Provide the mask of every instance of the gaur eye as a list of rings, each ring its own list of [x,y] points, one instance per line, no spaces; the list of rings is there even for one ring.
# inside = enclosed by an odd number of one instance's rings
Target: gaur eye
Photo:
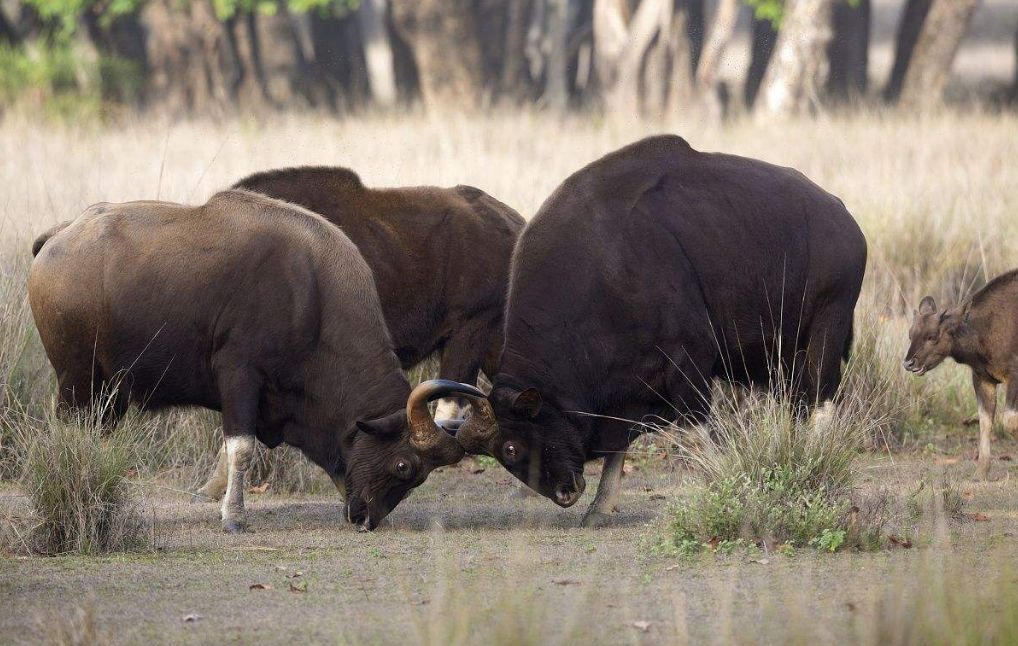
[[[515,462],[518,457],[518,450],[514,443],[508,441],[503,448],[503,454],[506,461],[507,462],[511,463]]]
[[[394,468],[397,475],[401,477],[409,477],[411,470],[411,466],[408,461],[402,459],[398,459],[394,465]]]

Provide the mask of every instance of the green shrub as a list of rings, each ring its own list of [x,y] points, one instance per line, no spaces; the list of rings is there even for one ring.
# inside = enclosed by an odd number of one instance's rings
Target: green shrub
[[[710,419],[681,438],[686,460],[701,476],[688,498],[671,505],[667,534],[654,548],[661,552],[690,553],[696,545],[718,551],[718,546],[738,541],[771,549],[780,545],[812,546],[825,551],[859,545],[858,508],[853,505],[851,487],[858,453],[866,438],[881,421],[865,406],[852,398],[815,419],[798,415],[788,398],[756,393],[741,397],[721,395],[715,401]]]

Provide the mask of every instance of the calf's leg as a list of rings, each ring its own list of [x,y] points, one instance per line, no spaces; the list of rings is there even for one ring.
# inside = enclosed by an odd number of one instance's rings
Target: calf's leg
[[[601,477],[595,497],[582,519],[582,527],[596,527],[604,524],[609,518],[614,509],[621,483],[626,453],[625,449],[606,455]]]
[[[1018,376],[1007,380],[1006,386],[1005,409],[1002,416],[1002,420],[1005,430],[1009,433],[1016,439],[1018,439]]]
[[[996,405],[996,384],[984,379],[973,372],[973,384],[979,409],[979,429],[980,429],[977,473],[979,478],[984,480],[988,479],[991,461],[990,444]]]

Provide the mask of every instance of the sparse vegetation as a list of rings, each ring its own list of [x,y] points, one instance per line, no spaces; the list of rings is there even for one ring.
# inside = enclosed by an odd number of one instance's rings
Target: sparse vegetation
[[[933,632],[1007,637],[1008,577],[988,581],[985,595],[974,587],[1005,558],[984,555],[994,544],[1013,549],[1014,466],[998,462],[1011,478],[970,487],[966,419],[976,411],[967,374],[948,365],[920,380],[901,371],[911,311],[927,291],[946,304],[1005,269],[1018,257],[1018,168],[1018,118],[1009,113],[952,112],[920,118],[892,113],[825,117],[767,130],[739,120],[720,128],[685,121],[616,123],[522,111],[476,117],[360,116],[338,121],[294,114],[263,123],[128,121],[115,129],[37,123],[10,112],[0,126],[0,178],[14,196],[0,205],[0,509],[31,514],[32,469],[60,443],[105,459],[63,469],[120,474],[119,489],[96,486],[140,511],[166,549],[98,558],[10,559],[0,566],[0,597],[13,590],[14,611],[0,610],[0,632],[31,633],[34,610],[72,586],[90,586],[102,600],[100,619],[118,641],[204,641],[229,636],[330,641],[354,620],[374,616],[379,630],[364,641],[467,639],[505,603],[499,635],[551,634],[593,640],[699,643],[740,634],[740,617],[760,630],[747,640],[792,641],[798,633],[831,643],[872,628],[896,643],[918,643]],[[705,478],[685,487],[673,443],[656,439],[631,460],[614,526],[595,532],[575,531],[582,509],[560,510],[544,499],[512,499],[513,478],[489,461],[483,474],[452,468],[436,474],[394,512],[391,525],[365,538],[347,530],[330,481],[294,450],[272,450],[255,484],[269,483],[267,495],[252,498],[255,533],[233,546],[220,534],[216,505],[188,505],[184,494],[209,476],[221,440],[217,413],[190,410],[128,416],[122,429],[108,437],[89,426],[51,421],[53,375],[34,331],[24,292],[33,236],[96,201],[154,198],[196,203],[250,171],[299,163],[350,164],[372,185],[473,183],[530,216],[561,179],[607,150],[660,130],[684,134],[697,149],[735,152],[795,167],[844,200],[869,237],[870,253],[840,425],[817,433],[766,398],[751,399],[747,408],[720,412],[731,442],[749,443],[742,465],[714,445],[713,490]],[[670,497],[684,502],[686,538],[669,528],[670,549],[680,553],[729,552],[723,568],[710,560],[640,559],[635,538],[648,520],[661,517]],[[430,557],[425,529],[436,522],[446,525],[449,540],[437,550],[459,555],[444,600],[419,565]],[[937,505],[961,539],[948,549],[931,545],[916,528]],[[932,559],[959,560],[938,593],[919,576],[917,556],[928,552]],[[276,565],[299,566],[309,583],[306,592],[290,592]],[[761,605],[785,588],[802,589],[803,604]],[[46,487],[64,489],[56,460],[47,461]],[[824,618],[805,628],[792,617],[796,605]],[[274,577],[273,588],[258,598],[247,586]],[[141,596],[156,609],[140,623],[135,605]],[[231,622],[240,613],[253,617],[252,632]],[[271,596],[275,600],[251,614],[251,603]],[[982,605],[985,634],[972,622]],[[294,505],[289,492],[312,497]],[[772,553],[754,547],[765,536]],[[901,639],[891,629],[910,622]],[[782,553],[797,555],[784,570]],[[1001,457],[1016,450],[1002,441]],[[528,588],[516,602],[509,591]],[[205,617],[185,624],[184,613]],[[880,545],[879,553],[851,553]],[[44,551],[75,551],[74,545]]]
[[[71,421],[48,419],[24,429],[21,439],[27,446],[23,485],[30,498],[35,519],[30,546],[33,550],[46,554],[73,553],[95,555],[145,546],[147,538],[134,493],[130,490],[126,477],[133,464],[135,446],[131,441],[132,430],[128,424],[109,432],[102,423],[100,410],[95,416],[81,416]]]
[[[789,399],[755,392],[738,397],[722,389],[714,389],[723,396],[715,397],[709,421],[688,431],[682,441],[687,462],[692,465],[698,477],[688,498],[677,501],[672,508],[666,537],[654,547],[659,551],[672,551],[687,555],[704,547],[716,551],[737,541],[771,550],[779,546],[814,547],[825,552],[860,544],[860,536],[870,530],[856,526],[851,492],[859,450],[880,420],[866,406],[855,400],[843,401],[831,414],[803,417]]]

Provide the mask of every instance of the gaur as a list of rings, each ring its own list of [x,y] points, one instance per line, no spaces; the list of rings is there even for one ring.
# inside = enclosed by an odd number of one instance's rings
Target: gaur
[[[482,396],[475,387],[444,380],[427,382],[411,391],[389,338],[370,268],[349,238],[338,228],[306,209],[250,192],[234,190],[214,194],[205,205],[195,207],[154,201],[94,205],[64,227],[57,227],[38,239],[28,281],[30,304],[45,350],[58,378],[60,406],[65,409],[92,407],[100,393],[112,393],[111,423],[122,415],[131,401],[148,410],[191,404],[221,411],[228,466],[228,486],[221,505],[223,528],[231,532],[244,530],[244,481],[256,439],[273,448],[283,442],[298,448],[348,493],[347,519],[370,530],[436,467],[457,462],[464,455],[460,445],[431,419],[427,402],[443,396]]]
[[[803,411],[832,398],[840,386],[842,361],[850,352],[854,310],[864,275],[867,251],[864,235],[842,202],[795,170],[733,155],[698,152],[678,136],[657,136],[624,147],[577,171],[556,189],[525,228],[513,253],[505,325],[505,343],[486,408],[467,420],[456,436],[468,451],[490,454],[529,486],[567,508],[585,491],[584,462],[604,456],[605,463],[597,495],[584,518],[584,525],[599,524],[613,508],[628,445],[644,426],[642,420],[702,421],[710,409],[710,382],[714,377],[775,388],[780,382]]]
[[[910,344],[903,364],[905,369],[919,376],[924,375],[949,357],[971,369],[973,385],[978,406],[980,431],[977,473],[983,479],[988,478],[991,462],[991,434],[996,410],[998,385],[1005,384],[1005,408],[1002,419],[1005,430],[1018,437],[1018,270],[1013,270],[995,278],[972,296],[954,307],[940,310],[931,296],[923,298],[914,314],[909,334]]]

